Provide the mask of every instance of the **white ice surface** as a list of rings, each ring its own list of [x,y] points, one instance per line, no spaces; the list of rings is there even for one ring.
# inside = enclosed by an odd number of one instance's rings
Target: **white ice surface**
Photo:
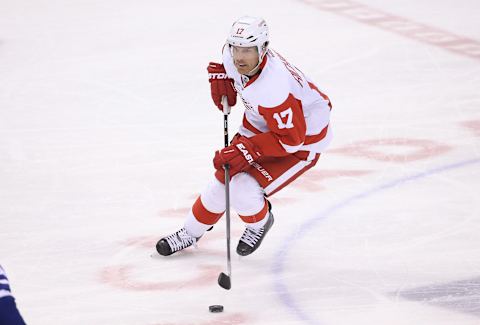
[[[8,272],[18,305],[28,324],[128,324],[162,325],[185,324],[295,324],[350,325],[356,324],[474,325],[480,321],[480,61],[314,7],[306,1],[160,1],[90,0],[48,1],[0,0],[0,262]],[[166,258],[150,257],[157,239],[181,227],[184,215],[212,174],[211,160],[214,150],[222,146],[222,117],[212,106],[206,74],[206,63],[219,60],[221,47],[232,20],[244,14],[265,16],[271,28],[271,45],[317,82],[332,99],[335,138],[330,151],[324,154],[315,169],[272,198],[276,223],[259,251],[244,259],[233,254],[233,289],[227,292],[216,285],[217,274],[225,269],[224,226],[223,221],[200,241],[199,248]],[[362,4],[480,42],[480,3],[471,0],[415,1],[362,0]],[[230,119],[232,135],[241,119],[242,106],[236,105]],[[234,215],[233,222],[233,248],[244,227]],[[224,314],[209,314],[210,304],[224,304]]]

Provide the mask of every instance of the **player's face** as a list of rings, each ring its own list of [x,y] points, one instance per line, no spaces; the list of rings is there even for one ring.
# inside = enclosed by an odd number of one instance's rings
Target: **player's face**
[[[235,66],[240,74],[246,74],[253,70],[257,65],[259,61],[259,55],[258,50],[256,46],[252,47],[240,47],[232,46],[232,54]]]

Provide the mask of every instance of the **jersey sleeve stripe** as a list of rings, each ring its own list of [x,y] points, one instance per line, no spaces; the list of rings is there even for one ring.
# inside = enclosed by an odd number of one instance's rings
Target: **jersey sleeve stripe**
[[[319,134],[315,135],[306,135],[304,144],[307,145],[312,144],[318,142],[322,140],[326,137],[328,129],[328,124]]]
[[[293,145],[295,146],[288,145],[279,140],[279,141],[281,145],[285,150],[286,152],[290,153],[294,153],[296,152],[302,147],[303,143],[303,142],[298,145]]]
[[[2,298],[12,296],[11,292],[6,290],[1,290],[0,288],[0,298]]]
[[[0,284],[0,290],[9,291],[10,291],[10,287],[8,283],[4,284]]]

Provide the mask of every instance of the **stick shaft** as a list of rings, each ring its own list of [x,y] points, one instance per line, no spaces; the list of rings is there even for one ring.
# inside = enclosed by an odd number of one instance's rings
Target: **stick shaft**
[[[229,188],[230,178],[230,170],[229,165],[225,165],[225,189],[226,211],[225,210],[226,218],[226,231],[227,253],[227,266],[228,276],[231,277],[231,260],[230,237],[230,232],[231,234],[230,225],[230,192]],[[228,104],[227,98],[223,97],[222,101],[224,116],[224,146],[228,147],[229,143],[228,126],[228,115],[230,112],[230,107]]]
[[[230,225],[230,198],[229,187],[230,177],[229,168],[228,164],[225,168],[225,185],[226,207],[226,231],[227,253],[227,264],[228,276],[231,277],[231,259],[230,238],[230,232],[231,234]]]

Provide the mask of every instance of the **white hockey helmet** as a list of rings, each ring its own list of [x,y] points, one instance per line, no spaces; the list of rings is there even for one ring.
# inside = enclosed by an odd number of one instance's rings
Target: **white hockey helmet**
[[[266,53],[269,41],[269,34],[268,27],[264,19],[258,17],[243,16],[233,23],[227,40],[228,46],[249,47],[257,46],[259,56],[260,63]]]

